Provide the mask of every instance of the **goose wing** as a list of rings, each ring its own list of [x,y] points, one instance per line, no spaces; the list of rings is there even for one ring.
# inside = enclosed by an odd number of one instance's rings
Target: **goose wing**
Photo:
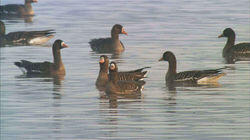
[[[50,72],[50,70],[53,65],[52,63],[46,61],[44,62],[39,62],[35,63],[28,61],[24,60],[19,61],[21,62],[15,62],[14,64],[19,67],[22,71],[27,73],[28,74],[49,74]]]

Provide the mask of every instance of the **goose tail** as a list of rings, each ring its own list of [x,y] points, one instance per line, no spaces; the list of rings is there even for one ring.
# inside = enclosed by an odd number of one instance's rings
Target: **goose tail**
[[[225,75],[227,74],[224,73],[220,73],[216,74],[209,76],[203,78],[197,81],[199,85],[200,84],[206,84],[213,83],[217,83],[220,78]]]

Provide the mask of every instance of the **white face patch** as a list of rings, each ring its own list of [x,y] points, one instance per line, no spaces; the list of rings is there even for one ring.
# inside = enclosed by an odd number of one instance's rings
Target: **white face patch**
[[[110,66],[110,68],[111,70],[115,69],[115,64],[111,63]]]
[[[63,42],[61,42],[61,46],[65,46],[65,43]]]
[[[100,63],[104,63],[105,61],[104,57],[100,57],[99,63],[100,61]]]

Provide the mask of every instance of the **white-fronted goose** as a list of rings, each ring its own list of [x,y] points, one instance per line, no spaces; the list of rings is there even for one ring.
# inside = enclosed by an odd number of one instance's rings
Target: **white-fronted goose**
[[[106,85],[108,81],[108,72],[109,58],[105,55],[101,55],[100,58],[99,62],[100,68],[99,74],[96,81],[96,87],[100,90],[105,89]],[[142,71],[145,69],[151,67],[145,67],[143,68],[142,68],[130,71],[118,72],[118,76],[119,80],[134,80],[136,81],[141,80],[146,77],[147,71]]]
[[[122,25],[118,24],[115,24],[112,29],[111,32],[111,38],[106,38],[92,39],[89,43],[93,51],[95,51],[101,53],[110,53],[119,52],[117,53],[124,51],[124,47],[123,43],[119,40],[119,34],[123,34],[127,35],[127,31],[126,33],[125,30]]]
[[[200,70],[188,71],[186,71],[177,73],[176,68],[176,60],[175,56],[172,52],[168,51],[166,51],[163,55],[161,59],[158,60],[161,61],[168,61],[169,63],[169,65],[167,73],[165,77],[166,82],[167,84],[178,83],[187,83],[194,84],[192,83],[199,84],[214,83],[218,81],[219,78],[225,75],[226,74],[222,73],[221,69]]]
[[[228,37],[227,42],[223,50],[222,56],[223,55],[224,59],[225,58],[228,63],[234,63],[236,61],[250,61],[250,43],[243,43],[235,44],[235,40],[236,36],[234,31],[230,28],[226,28],[221,35],[217,36],[220,38],[221,37]]]
[[[25,4],[24,5],[20,4],[15,4],[1,5],[0,8],[0,16],[21,16],[19,17],[24,16],[33,16],[34,14],[34,10],[33,12],[32,6],[31,4],[38,1],[39,0],[25,0]]]
[[[109,78],[105,91],[108,94],[134,94],[139,93],[142,91],[144,83],[146,82],[142,80],[138,81],[123,81],[119,80],[118,72],[118,68],[115,62],[111,62],[109,68]]]
[[[34,31],[27,31],[11,32],[7,34],[5,32],[5,26],[3,22],[1,20],[0,23],[0,39],[1,43],[0,44],[4,44],[19,45],[40,45],[45,43],[51,39],[55,36],[52,34],[56,33],[52,30]]]
[[[56,40],[53,45],[52,49],[54,60],[54,62],[52,63],[47,61],[43,62],[32,62],[24,60],[21,60],[21,62],[15,62],[14,64],[19,67],[22,71],[28,75],[36,74],[49,76],[58,75],[65,75],[65,69],[63,63],[62,64],[61,54],[60,50],[68,47],[62,40]]]

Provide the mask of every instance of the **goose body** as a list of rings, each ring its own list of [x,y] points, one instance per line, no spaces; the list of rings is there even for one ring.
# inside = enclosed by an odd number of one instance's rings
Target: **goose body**
[[[235,40],[236,36],[234,30],[230,28],[226,28],[221,35],[217,36],[220,38],[221,37],[228,37],[227,42],[223,50],[222,56],[225,58],[228,63],[233,63],[237,61],[250,61],[250,43],[243,43],[235,44]]]
[[[34,10],[33,12],[32,6],[31,4],[35,2],[37,2],[37,0],[25,0],[25,4],[24,5],[20,4],[15,4],[1,5],[0,8],[0,16],[16,16],[20,17],[27,16],[33,16],[34,14]]]
[[[93,51],[95,51],[101,53],[108,53],[119,52],[117,53],[124,51],[124,49],[125,49],[123,44],[119,39],[119,34],[127,34],[124,29],[122,25],[118,24],[115,24],[112,29],[111,32],[111,36],[110,38],[106,38],[92,39],[89,43]]]
[[[109,60],[107,56],[105,55],[101,55],[100,58],[99,62],[100,68],[99,74],[96,81],[96,87],[100,90],[105,89],[106,86],[108,82],[108,70]],[[142,68],[130,71],[121,72],[117,72],[118,78],[119,80],[132,81],[130,80],[135,81],[141,80],[146,77],[147,71],[142,71],[145,69],[150,67],[145,67],[143,68]]]
[[[169,67],[166,75],[165,78],[167,84],[174,83],[184,83],[199,84],[212,83],[217,82],[219,78],[225,75],[226,74],[222,73],[221,69],[200,70],[186,71],[177,73],[176,70],[176,60],[175,56],[172,52],[168,51],[166,51],[163,55],[161,59],[158,61],[168,61],[169,63]]]
[[[35,74],[42,75],[49,75],[47,76],[56,75],[65,75],[65,70],[64,66],[62,62],[61,56],[60,49],[68,47],[62,40],[56,40],[53,45],[52,49],[53,53],[54,61],[53,63],[47,61],[43,62],[31,62],[26,60],[22,60],[19,62],[15,62],[14,64],[20,68],[25,74],[30,75],[37,75]]]
[[[52,34],[56,33],[52,30],[34,31],[27,31],[11,32],[7,34],[5,34],[5,26],[3,22],[1,20],[0,23],[0,38],[1,44],[5,44],[20,45],[40,45],[45,43],[55,36]]]
[[[119,80],[118,73],[117,69],[118,70],[117,66],[115,62],[111,62],[110,64],[109,71],[109,78],[105,91],[108,94],[134,94],[139,93],[142,91],[144,83],[146,82],[142,80],[138,81],[131,81]]]

